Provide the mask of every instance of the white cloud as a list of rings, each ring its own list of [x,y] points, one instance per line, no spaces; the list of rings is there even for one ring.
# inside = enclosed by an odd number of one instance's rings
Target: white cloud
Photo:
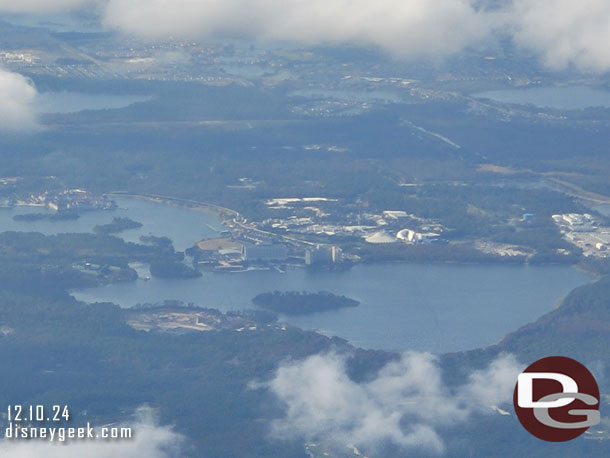
[[[341,42],[372,43],[404,56],[444,56],[458,51],[487,35],[490,23],[488,14],[477,12],[473,6],[474,0],[379,0],[374,2],[367,0],[211,0],[204,1],[178,0],[110,0],[106,10],[106,22],[110,25],[124,31],[150,37],[161,37],[172,35],[195,37],[206,36],[238,36],[272,40],[283,40],[310,43]]]
[[[509,400],[512,400],[512,396],[518,373],[525,367],[520,367],[513,355],[503,354],[489,364],[486,369],[473,372],[469,377],[469,382],[462,388],[463,396],[468,399],[479,401],[479,405],[488,406],[497,406]]]
[[[547,67],[561,69],[571,66],[588,71],[608,71],[610,67],[610,3],[606,0],[512,0],[492,11],[476,7],[484,2],[469,0],[333,0],[109,0],[105,16],[108,24],[123,31],[149,37],[162,37],[170,35],[194,37],[207,36],[238,36],[262,39],[271,39],[310,43],[361,43],[374,44],[403,57],[427,57],[438,58],[458,53],[468,47],[484,45],[496,35],[508,33],[518,45],[538,53]]]
[[[4,458],[29,458],[34,457],[57,458],[79,458],[83,457],[92,458],[174,458],[180,455],[181,445],[183,444],[184,438],[170,428],[157,425],[154,421],[149,409],[143,407],[137,411],[136,421],[117,426],[131,427],[133,432],[133,438],[121,440],[116,439],[108,440],[100,439],[93,441],[80,439],[67,440],[63,443],[38,440],[9,440],[5,439],[0,441],[0,455]]]
[[[7,71],[0,68],[0,132],[11,132],[31,130],[39,127],[37,119],[36,99],[37,95],[36,89],[31,81],[23,76],[17,73]]]
[[[17,0],[0,0],[0,12],[13,13],[30,13],[37,14],[61,12],[76,10],[92,3],[97,0]]]
[[[156,39],[164,39],[170,36],[188,38],[213,37],[241,37],[263,40],[277,40],[309,44],[340,43],[373,44],[405,58],[420,57],[438,59],[461,52],[467,48],[490,45],[497,36],[508,34],[517,45],[536,52],[548,67],[556,70],[572,66],[580,70],[601,72],[610,70],[610,3],[606,0],[507,0],[494,9],[481,7],[492,2],[484,0],[186,0],[0,0],[0,12],[42,13],[52,11],[68,11],[80,8],[98,8],[106,24],[123,32]]]
[[[509,16],[515,42],[538,53],[549,68],[562,69],[570,66],[589,71],[606,71],[610,69],[610,4],[607,0],[515,0],[510,10]]]
[[[364,383],[354,383],[346,374],[346,356],[333,353],[312,356],[304,360],[285,364],[278,369],[274,378],[263,386],[271,391],[285,406],[285,417],[273,422],[272,433],[275,438],[301,438],[309,440],[322,440],[342,446],[349,444],[368,450],[388,442],[407,449],[416,448],[439,453],[444,450],[444,444],[437,430],[439,426],[450,426],[466,421],[474,411],[494,413],[490,407],[510,401],[517,375],[522,368],[512,355],[501,355],[485,369],[471,374],[466,383],[455,390],[451,390],[443,384],[436,357],[426,353],[406,352],[399,361],[390,363],[380,370],[375,379]]]

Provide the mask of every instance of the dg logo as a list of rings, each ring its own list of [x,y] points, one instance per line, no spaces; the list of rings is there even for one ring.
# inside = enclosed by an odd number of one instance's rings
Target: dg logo
[[[584,365],[570,358],[558,356],[554,356],[541,359],[532,364],[518,376],[513,398],[515,411],[520,422],[529,432],[540,439],[553,442],[561,442],[571,440],[581,435],[590,427],[600,423],[599,403],[600,397],[596,380]]]

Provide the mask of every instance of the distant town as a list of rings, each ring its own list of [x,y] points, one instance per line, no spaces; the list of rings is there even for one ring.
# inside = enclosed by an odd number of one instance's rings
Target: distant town
[[[266,200],[265,204],[270,211],[279,213],[277,217],[266,218],[260,221],[248,221],[235,212],[226,214],[231,217],[222,221],[227,228],[220,238],[200,241],[189,253],[198,267],[218,271],[238,271],[271,267],[281,269],[288,265],[332,269],[344,268],[361,260],[358,255],[344,250],[343,245],[365,244],[371,246],[397,243],[409,245],[448,244],[443,235],[447,229],[437,221],[418,217],[401,210],[386,210],[379,214],[368,212],[365,206],[357,202],[346,205],[342,202],[340,211],[336,211],[338,199],[323,197],[293,197]]]
[[[273,269],[282,271],[289,267],[302,267],[333,270],[344,269],[362,260],[358,252],[364,247],[370,251],[392,246],[462,246],[465,241],[451,239],[451,230],[435,219],[424,218],[400,209],[389,209],[374,213],[361,201],[345,202],[336,198],[316,196],[304,197],[284,197],[265,200],[266,216],[258,221],[250,221],[234,210],[211,204],[161,196],[140,195],[150,200],[214,213],[219,217],[224,227],[217,238],[202,240],[186,251],[185,262],[191,262],[196,270],[209,270],[217,272],[238,272],[250,270]],[[0,204],[4,207],[27,206],[44,208],[46,212],[13,216],[25,221],[34,220],[37,216],[53,219],[77,217],[79,212],[99,210],[112,210],[118,207],[112,197],[123,193],[99,195],[81,188],[65,189],[60,188],[36,193],[3,196]],[[553,214],[552,220],[559,230],[563,238],[585,257],[610,258],[610,227],[604,225],[589,213]],[[535,248],[490,240],[479,238],[470,242],[473,250],[498,258],[528,259],[535,254]],[[518,224],[527,224],[535,216],[525,212]],[[558,247],[556,255],[571,255],[573,250]],[[2,184],[13,184],[21,178],[0,178]],[[243,186],[257,186],[245,177],[241,181]]]
[[[100,210],[111,210],[116,208],[116,203],[106,195],[97,195],[91,192],[81,189],[76,188],[70,189],[50,190],[38,193],[32,193],[25,195],[13,195],[5,196],[0,198],[0,207],[26,206],[46,208],[59,213],[62,212]],[[0,178],[0,184],[13,183],[20,180],[19,176],[12,178]]]

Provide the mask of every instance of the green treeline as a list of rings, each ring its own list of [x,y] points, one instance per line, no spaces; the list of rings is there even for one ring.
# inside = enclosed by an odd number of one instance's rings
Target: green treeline
[[[302,315],[320,312],[347,307],[355,307],[359,305],[359,301],[343,296],[336,295],[325,291],[314,293],[291,291],[286,292],[274,291],[260,294],[253,298],[252,301],[257,306],[279,313],[290,315]]]
[[[102,225],[96,225],[93,229],[94,232],[98,234],[110,234],[117,233],[121,232],[125,230],[138,228],[142,227],[142,224],[127,217],[114,217],[111,223]]]

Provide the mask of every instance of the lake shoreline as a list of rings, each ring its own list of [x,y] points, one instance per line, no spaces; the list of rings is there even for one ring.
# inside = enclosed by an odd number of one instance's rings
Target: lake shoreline
[[[120,197],[140,199],[159,204],[171,206],[213,215],[219,218],[219,223],[224,225],[223,218],[228,215],[233,215],[235,218],[240,216],[238,212],[234,210],[214,204],[175,197],[149,194],[138,194],[118,191],[116,192],[105,193],[104,195],[111,198],[116,197]]]

